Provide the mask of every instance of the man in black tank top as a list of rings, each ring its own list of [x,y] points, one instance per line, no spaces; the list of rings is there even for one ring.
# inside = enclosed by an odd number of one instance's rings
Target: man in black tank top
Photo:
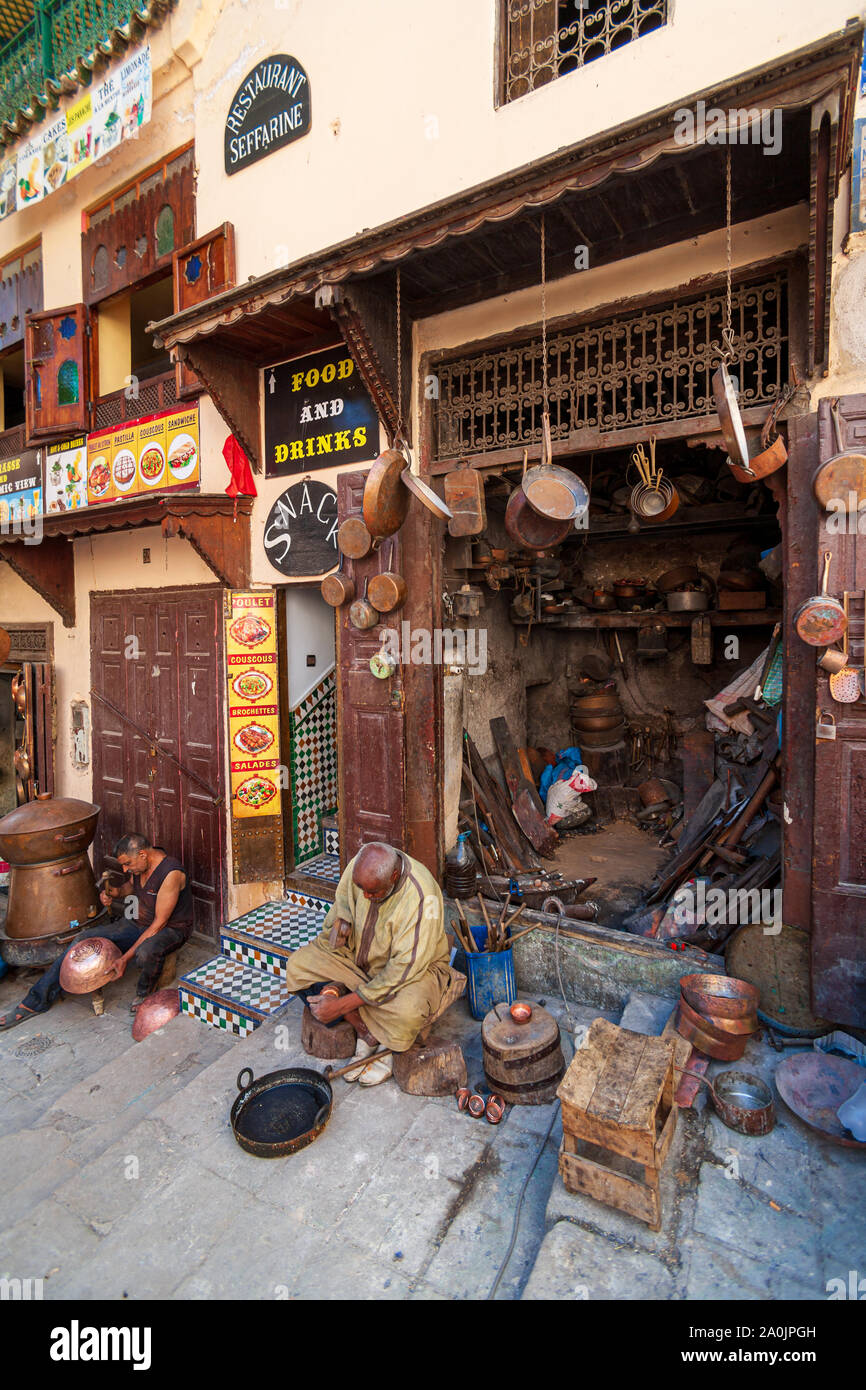
[[[132,959],[141,971],[131,1012],[135,1012],[143,999],[155,990],[166,958],[188,939],[194,927],[192,894],[183,865],[160,848],[152,846],[145,836],[134,832],[124,836],[115,847],[115,856],[127,877],[119,887],[105,889],[99,897],[105,907],[119,901],[123,903],[123,915],[116,924],[95,926],[80,933],[75,941],[98,936],[113,942],[124,952],[114,969],[113,978],[120,979]],[[0,1018],[0,1030],[12,1027],[34,1014],[48,1011],[60,992],[59,975],[64,956],[60,956],[43,974],[16,1009]]]

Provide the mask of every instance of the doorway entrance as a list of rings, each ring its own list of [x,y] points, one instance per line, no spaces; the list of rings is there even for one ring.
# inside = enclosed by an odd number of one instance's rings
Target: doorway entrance
[[[117,592],[91,595],[91,659],[93,751],[93,800],[102,807],[94,847],[97,866],[125,831],[137,830],[183,862],[192,888],[196,931],[215,941],[224,919],[225,882],[223,741],[220,692],[223,684],[222,625],[222,591],[218,586],[191,589]]]

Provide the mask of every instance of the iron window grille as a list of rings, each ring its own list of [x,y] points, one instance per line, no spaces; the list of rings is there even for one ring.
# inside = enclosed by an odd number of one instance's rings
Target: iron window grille
[[[725,291],[723,287],[548,334],[549,401],[553,441],[567,441],[582,428],[606,432],[687,420],[716,413],[710,378],[719,362],[725,314]],[[446,361],[433,368],[438,382],[438,397],[432,404],[436,461],[540,444],[543,406],[541,335],[537,334],[522,341]],[[788,379],[788,274],[783,271],[732,287],[733,358],[728,368],[738,380],[741,408],[771,403]]]
[[[665,25],[668,18],[668,0],[504,0],[504,50],[503,101],[514,100],[631,42]]]

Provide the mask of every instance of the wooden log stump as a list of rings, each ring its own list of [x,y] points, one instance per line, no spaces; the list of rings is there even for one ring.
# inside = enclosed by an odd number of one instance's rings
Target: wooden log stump
[[[405,1052],[393,1054],[393,1075],[400,1089],[405,1093],[428,1096],[445,1096],[452,1095],[467,1083],[467,1067],[459,1044],[447,1041],[433,1041],[423,1045],[416,1044]]]
[[[177,958],[179,953],[180,947],[166,957],[156,986],[157,990],[170,987],[176,977]]]
[[[303,1011],[301,1037],[303,1048],[307,1054],[321,1059],[332,1060],[353,1057],[356,1045],[356,1032],[353,1026],[345,1020],[341,1020],[333,1027],[329,1027],[317,1021],[306,1004]]]

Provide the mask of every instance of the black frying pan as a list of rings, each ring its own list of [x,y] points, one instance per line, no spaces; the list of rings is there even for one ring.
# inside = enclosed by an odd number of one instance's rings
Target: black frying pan
[[[255,1080],[251,1068],[244,1068],[237,1077],[238,1093],[231,1110],[230,1119],[234,1135],[240,1146],[253,1155],[265,1158],[283,1157],[297,1152],[312,1143],[324,1130],[332,1110],[333,1094],[329,1081],[320,1073],[308,1068],[289,1068],[269,1073]]]

